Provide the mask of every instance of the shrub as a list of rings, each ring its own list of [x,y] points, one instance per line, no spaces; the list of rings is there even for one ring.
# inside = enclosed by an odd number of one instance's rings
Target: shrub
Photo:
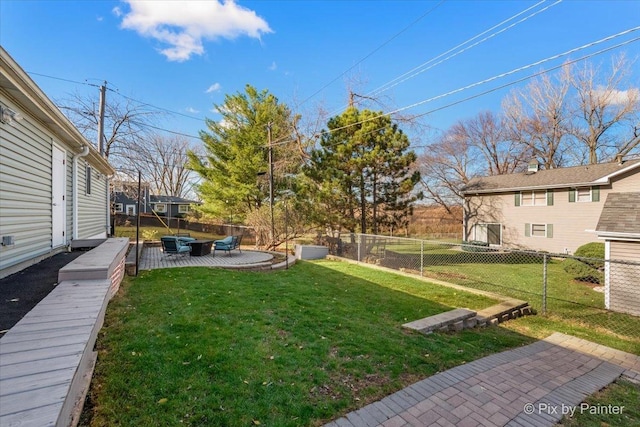
[[[595,268],[600,269],[604,268],[604,262],[602,261],[605,257],[605,247],[604,243],[600,242],[592,242],[584,245],[578,248],[575,252],[574,256],[578,257],[591,258],[595,258],[599,260],[582,260],[580,261]]]
[[[566,272],[573,275],[576,280],[598,284],[603,283],[604,276],[602,271],[604,267],[604,243],[597,242],[593,242],[584,245],[578,248],[575,253],[575,257],[593,258],[597,259],[566,259],[563,263],[563,267]]]

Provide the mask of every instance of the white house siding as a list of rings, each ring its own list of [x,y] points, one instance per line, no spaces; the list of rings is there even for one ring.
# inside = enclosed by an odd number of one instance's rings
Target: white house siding
[[[50,252],[52,239],[51,208],[52,199],[51,174],[52,143],[53,137],[39,121],[15,104],[4,93],[0,92],[2,104],[21,114],[24,119],[10,124],[0,124],[0,232],[1,236],[13,236],[15,244],[10,246],[0,246],[0,270]]]
[[[106,237],[106,223],[107,201],[106,197],[107,179],[104,175],[92,167],[91,188],[91,194],[86,194],[86,172],[88,163],[83,161],[79,161],[78,174],[78,197],[79,201],[78,206],[78,212],[79,216],[78,225],[78,239],[101,238]]]
[[[569,189],[553,189],[553,206],[515,206],[515,192],[487,195],[469,196],[467,202],[469,212],[467,222],[467,240],[473,239],[473,225],[480,223],[502,223],[503,246],[507,247],[546,251],[554,253],[573,253],[581,245],[598,240],[595,230],[607,195],[611,192],[621,192],[638,191],[640,187],[640,173],[636,170],[624,176],[616,177],[611,184],[599,186],[600,200],[596,202],[569,202]],[[552,237],[525,236],[525,224],[552,224]]]
[[[608,285],[609,294],[608,303],[608,308],[612,310],[640,316],[640,282],[637,277],[640,273],[640,265],[637,264],[639,259],[640,249],[640,241],[620,241],[612,240],[607,243],[609,247],[609,255],[611,260],[621,260],[633,262],[635,264],[628,264],[611,262],[609,266],[607,278],[609,282]]]

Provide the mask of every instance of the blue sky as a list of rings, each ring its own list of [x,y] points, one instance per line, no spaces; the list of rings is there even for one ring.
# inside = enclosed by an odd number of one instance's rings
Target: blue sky
[[[98,89],[82,83],[98,84],[106,80],[110,89],[146,103],[194,117],[164,117],[159,127],[195,136],[204,127],[203,118],[217,119],[212,107],[223,102],[224,95],[243,91],[246,84],[268,90],[293,109],[310,118],[319,105],[329,113],[338,114],[347,102],[347,80],[355,93],[376,96],[382,103],[370,107],[385,112],[399,109],[410,115],[424,114],[423,122],[436,129],[445,129],[457,120],[471,117],[483,110],[499,111],[501,99],[514,87],[524,87],[525,82],[428,114],[433,110],[562,63],[640,36],[640,30],[512,75],[435,100],[429,99],[639,26],[640,1],[456,1],[335,1],[241,1],[223,4],[215,1],[112,1],[0,0],[0,43],[54,101],[74,93],[89,93]],[[520,20],[524,21],[445,61],[419,73],[410,73],[382,93],[375,90],[519,13],[518,17],[473,40],[476,42]],[[616,53],[625,52],[633,59],[640,57],[640,41],[593,57],[591,61],[606,64]],[[71,83],[42,75],[80,82]],[[111,91],[107,98],[119,96]]]

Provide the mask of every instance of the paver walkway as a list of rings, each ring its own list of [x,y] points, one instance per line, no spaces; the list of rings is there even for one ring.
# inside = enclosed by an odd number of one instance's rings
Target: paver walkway
[[[265,252],[242,250],[241,254],[238,250],[233,251],[229,254],[218,251],[215,256],[211,255],[201,256],[188,256],[176,255],[166,256],[162,251],[160,247],[146,247],[142,254],[139,269],[144,270],[162,268],[196,266],[215,267],[231,268],[236,267],[269,265],[274,256]]]
[[[635,380],[640,380],[640,357],[560,333],[554,333],[550,337],[526,346],[496,354],[456,367],[423,380],[326,425],[325,427],[344,427],[377,426],[391,427],[412,426],[502,426],[533,427],[552,426],[562,418],[562,412],[573,410],[580,411],[580,403],[589,395],[608,385],[623,374]]]

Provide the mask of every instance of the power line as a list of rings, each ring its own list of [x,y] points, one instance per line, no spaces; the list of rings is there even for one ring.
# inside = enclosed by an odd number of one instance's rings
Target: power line
[[[38,76],[66,82],[77,84],[90,86],[95,87],[100,87],[100,85],[93,84],[86,82],[82,82],[64,78],[57,77],[40,73],[32,72],[27,72],[27,74],[34,75]]]
[[[411,27],[416,24],[437,9],[441,5],[447,0],[441,0],[441,1],[422,15],[382,44],[373,50],[358,61],[352,66],[340,74],[315,92],[300,103],[299,105],[303,105],[309,100],[314,97],[346,74],[360,64],[397,38]]]
[[[369,121],[375,120],[381,117],[388,116],[440,99],[487,83],[548,62],[597,45],[634,32],[640,30],[640,26],[638,26],[601,39],[561,53],[512,70],[454,90],[441,94],[389,112],[380,114],[371,118],[330,130],[332,132],[363,124]],[[579,59],[583,60],[605,52],[640,40],[640,37],[638,37],[601,50],[585,56]],[[535,76],[535,75],[519,80],[519,82]],[[450,104],[455,105],[463,101]],[[558,66],[551,69],[552,70],[562,66]]]
[[[547,0],[543,0],[538,3],[507,19],[494,26],[437,56],[394,79],[389,82],[382,85],[367,94],[369,96],[374,96],[386,91],[440,64],[445,62],[454,57],[506,31],[559,4],[563,0],[558,0],[554,3],[534,12],[527,16],[517,21],[506,27],[499,30],[468,46],[463,48],[441,60],[434,63],[433,62],[441,58],[457,49],[466,45],[472,41],[505,24],[545,2]],[[426,66],[432,63],[433,64],[427,67]]]
[[[205,122],[205,118],[200,118],[179,112],[162,107],[157,106],[122,94],[118,91],[113,89],[108,88],[109,91],[114,93],[128,100],[139,103],[141,105],[150,107],[154,109],[168,112],[172,114],[196,120],[201,122]]]

